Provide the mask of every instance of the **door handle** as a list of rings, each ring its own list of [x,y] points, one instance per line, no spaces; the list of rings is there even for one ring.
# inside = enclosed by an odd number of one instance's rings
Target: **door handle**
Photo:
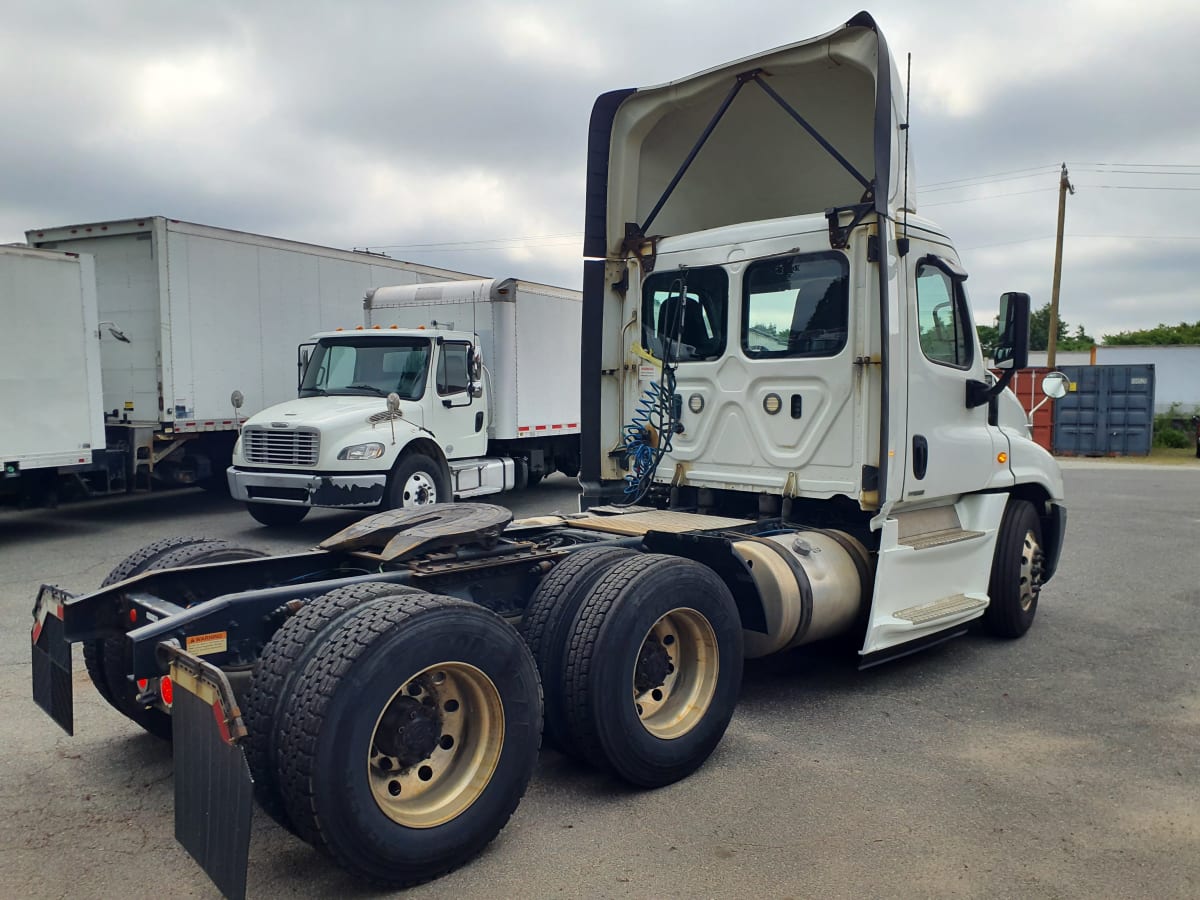
[[[927,472],[928,462],[928,444],[926,438],[922,435],[914,435],[912,441],[912,465],[914,477],[918,480],[922,480]]]

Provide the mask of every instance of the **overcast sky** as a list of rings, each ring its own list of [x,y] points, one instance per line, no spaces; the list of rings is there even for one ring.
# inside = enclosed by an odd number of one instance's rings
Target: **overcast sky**
[[[219,2],[62,2],[7,4],[1,40],[0,242],[20,241],[29,228],[160,214],[179,219],[345,248],[370,247],[403,259],[485,275],[514,276],[579,288],[587,123],[594,97],[611,89],[655,84],[837,27],[861,7],[777,0],[620,2]],[[975,3],[878,0],[870,7],[900,62],[912,52],[912,137],[920,211],[949,228],[968,269],[977,318],[988,319],[1004,290],[1027,290],[1038,307],[1050,298],[1059,164],[1065,161],[1078,192],[1068,200],[1061,315],[1095,335],[1200,317],[1200,227],[1188,212],[1200,193],[1200,4],[1178,0]]]

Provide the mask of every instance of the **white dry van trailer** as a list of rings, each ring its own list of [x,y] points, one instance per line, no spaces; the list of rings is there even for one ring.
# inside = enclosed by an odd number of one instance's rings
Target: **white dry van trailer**
[[[158,217],[141,218],[31,230],[25,233],[30,246],[91,255],[95,269],[94,295],[99,323],[99,347],[101,395],[89,417],[102,413],[107,445],[89,468],[72,472],[87,493],[100,494],[149,489],[155,482],[223,487],[239,422],[229,397],[235,388],[243,393],[246,410],[254,411],[295,395],[295,344],[313,332],[337,326],[360,314],[363,294],[380,284],[429,282],[471,277],[461,273],[417,265],[374,254],[351,252]],[[29,311],[29,328],[42,328],[55,321],[49,308]],[[42,403],[40,387],[31,384],[30,401]],[[73,387],[79,403],[87,386],[81,381]]]
[[[875,21],[863,12],[832,32],[660,86],[601,95],[590,122],[581,362],[583,512],[512,522],[508,511],[484,504],[435,505],[374,514],[305,553],[272,557],[196,539],[150,546],[118,566],[110,586],[81,597],[44,586],[34,609],[34,688],[44,710],[70,724],[69,640],[106,662],[112,703],[148,728],[174,732],[177,832],[186,848],[231,897],[243,892],[253,792],[266,811],[359,876],[400,886],[435,877],[474,856],[507,822],[533,773],[541,734],[566,752],[640,787],[662,786],[697,771],[722,737],[737,703],[744,657],[768,656],[831,637],[856,647],[864,667],[958,636],[974,623],[998,638],[1018,638],[1030,627],[1063,545],[1067,513],[1056,461],[1030,439],[1021,405],[1003,384],[1027,359],[1029,295],[1011,292],[1000,300],[999,380],[988,379],[964,285],[967,273],[946,232],[920,217],[906,192],[906,105],[893,61]]]
[[[299,351],[307,366],[300,380],[298,398],[261,411],[246,421],[228,473],[230,490],[263,525],[298,523],[313,506],[399,508],[480,496],[530,486],[556,470],[575,478],[579,469],[579,367],[562,348],[579,345],[582,296],[579,292],[515,279],[480,279],[432,284],[376,287],[365,295],[365,325],[318,334]]]
[[[28,500],[54,492],[59,471],[77,471],[91,467],[94,452],[104,450],[105,436],[102,418],[99,327],[92,256],[84,254],[39,250],[16,246],[0,246],[0,309],[3,320],[0,337],[0,496],[20,496]]]

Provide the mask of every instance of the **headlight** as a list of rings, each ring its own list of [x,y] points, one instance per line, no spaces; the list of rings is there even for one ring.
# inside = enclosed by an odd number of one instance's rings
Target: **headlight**
[[[384,444],[375,442],[369,442],[346,447],[340,451],[337,458],[340,460],[354,460],[375,459],[381,457],[384,452]]]

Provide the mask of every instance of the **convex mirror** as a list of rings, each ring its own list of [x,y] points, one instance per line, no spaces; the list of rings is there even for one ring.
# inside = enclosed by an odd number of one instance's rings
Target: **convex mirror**
[[[1042,380],[1041,387],[1043,394],[1050,399],[1060,399],[1066,395],[1069,391],[1070,381],[1067,375],[1059,371],[1053,371],[1046,374]]]

